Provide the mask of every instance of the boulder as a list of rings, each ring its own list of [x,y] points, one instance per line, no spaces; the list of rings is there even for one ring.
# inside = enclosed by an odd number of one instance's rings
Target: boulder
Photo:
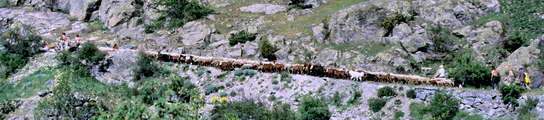
[[[215,28],[214,26],[202,21],[194,21],[186,23],[182,28],[177,29],[177,34],[178,32],[182,43],[186,46],[202,47],[206,43],[210,43],[210,39],[211,35],[215,32]]]
[[[255,4],[250,6],[242,7],[241,6],[240,11],[252,13],[258,13],[271,14],[275,14],[281,12],[283,12],[287,10],[287,7],[282,5],[266,4]]]
[[[96,77],[97,79],[103,83],[114,84],[130,83],[134,76],[134,74],[132,71],[136,66],[136,62],[138,54],[135,52],[131,51],[119,50],[120,51],[112,52],[110,56],[107,61],[109,62],[107,66],[98,67],[93,67],[92,72]]]

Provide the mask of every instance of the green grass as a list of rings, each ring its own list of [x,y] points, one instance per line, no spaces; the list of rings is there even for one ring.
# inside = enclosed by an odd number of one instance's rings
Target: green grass
[[[27,98],[36,95],[38,91],[47,89],[47,82],[48,80],[52,80],[54,79],[54,75],[56,72],[52,70],[41,70],[34,73],[27,77],[20,80],[15,83],[10,83],[7,81],[3,81],[2,85],[0,85],[0,100],[10,100],[20,98]]]
[[[337,44],[333,44],[329,46],[331,48],[335,50],[341,51],[345,52],[353,50],[360,53],[360,54],[364,54],[370,56],[374,56],[385,51],[389,50],[394,48],[396,46],[380,43],[376,42],[360,41],[349,41],[351,42]]]

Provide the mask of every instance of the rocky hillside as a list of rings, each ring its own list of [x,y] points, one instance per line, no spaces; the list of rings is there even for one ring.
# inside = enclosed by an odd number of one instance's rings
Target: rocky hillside
[[[541,84],[544,78],[544,53],[540,52],[544,47],[544,2],[539,0],[354,0],[91,0],[5,0],[0,2],[0,105],[0,118],[7,119],[270,119],[489,119],[544,119],[544,97]],[[449,79],[454,80],[457,88],[352,81],[286,73],[265,73],[247,69],[223,69],[201,66],[158,61],[135,52],[122,49],[151,50],[191,54],[203,56],[270,61],[280,63],[313,64],[349,70],[355,69],[432,77],[439,66],[444,65]],[[43,48],[58,42],[62,32],[72,39],[79,34],[84,44],[72,50],[47,50]],[[510,67],[516,76],[525,74],[533,81],[526,86],[512,85],[507,81]],[[100,52],[96,47],[118,47],[122,50],[109,53]],[[500,81],[491,79],[491,71],[495,67],[500,75]]]

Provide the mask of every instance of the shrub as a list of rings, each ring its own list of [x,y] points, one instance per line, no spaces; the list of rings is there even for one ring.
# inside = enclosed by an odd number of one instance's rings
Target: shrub
[[[386,31],[386,34],[383,36],[390,36],[395,26],[403,22],[407,22],[413,19],[412,17],[405,16],[400,14],[396,14],[392,16],[386,16],[382,22],[381,25]]]
[[[332,99],[332,103],[337,106],[341,106],[342,104],[342,98],[343,96],[337,91],[336,91],[333,96]]]
[[[24,28],[22,30],[18,28],[8,30],[7,32],[2,33],[2,35],[0,38],[0,44],[6,48],[7,52],[20,55],[24,57],[31,57],[40,52],[40,48],[44,46],[41,43],[42,38],[39,36],[27,30],[31,28],[22,27]],[[21,31],[23,32],[18,32]]]
[[[526,104],[522,105],[520,109],[518,110],[520,111],[518,117],[518,119],[523,120],[528,120],[533,119],[537,117],[532,111],[534,109],[535,109],[539,102],[539,99],[535,98],[528,98],[526,102]]]
[[[95,19],[91,21],[89,25],[89,28],[93,31],[106,31],[108,29],[103,22],[102,23],[99,19]]]
[[[502,86],[501,84],[499,91],[501,94],[501,98],[504,104],[508,104],[517,106],[518,105],[518,101],[517,101],[521,96],[522,94],[525,90],[525,88],[514,84],[503,84]]]
[[[146,114],[148,107],[146,104],[139,102],[141,101],[137,101],[129,100],[131,101],[124,102],[119,105],[118,105],[112,110],[113,112],[111,113],[107,111],[103,111],[99,117],[98,115],[98,119],[102,119],[104,120],[109,119],[122,120],[120,119],[126,120],[145,119],[146,119]]]
[[[379,88],[377,94],[377,96],[381,98],[386,97],[392,97],[397,95],[397,94],[394,89],[394,88],[387,86],[385,87]]]
[[[289,6],[290,5],[291,5],[297,8],[304,9],[311,8],[314,6],[310,5],[306,5],[305,2],[307,0],[290,0]]]
[[[455,46],[457,41],[459,41],[459,38],[456,36],[452,34],[451,30],[448,29],[440,26],[434,26],[436,27],[431,27],[428,33],[427,34],[430,38],[434,45],[433,46],[434,51],[445,53],[449,53],[453,52],[454,48],[452,47]]]
[[[211,118],[215,120],[225,120],[228,118],[235,118],[241,120],[258,119],[256,120],[264,119],[268,119],[269,117],[269,112],[263,104],[252,102],[254,101],[249,101],[245,100],[247,101],[237,102],[231,102],[217,105],[214,108],[211,112]]]
[[[457,115],[452,119],[455,120],[487,120],[482,117],[483,116],[477,115],[470,115],[469,113],[462,111],[459,112],[455,114]]]
[[[406,97],[413,99],[417,98],[416,97],[416,93],[414,89],[411,89],[406,92]]]
[[[2,79],[6,77],[10,74],[14,73],[18,70],[17,69],[24,67],[28,60],[22,56],[18,54],[14,54],[3,51],[0,51],[0,79]]]
[[[303,97],[299,107],[299,111],[301,115],[301,119],[304,120],[329,120],[331,116],[332,113],[330,112],[328,107],[322,99],[312,97],[308,96],[304,96],[306,97]]]
[[[81,61],[85,61],[87,63],[96,65],[97,64],[105,59],[106,53],[103,52],[99,50],[95,44],[88,42],[87,42],[83,44],[81,48],[76,51],[77,58]]]
[[[235,71],[235,76],[253,76],[257,74],[257,71],[249,69],[241,69],[243,70],[239,70]]]
[[[208,86],[207,86],[205,90],[205,94],[208,95],[212,93],[214,93],[222,89],[224,89],[224,86],[210,85]]]
[[[349,101],[348,100],[348,104],[354,104],[358,103],[359,100],[362,96],[361,92],[357,91],[355,91],[353,95]]]
[[[374,112],[378,112],[379,111],[386,105],[387,101],[386,99],[382,98],[371,98],[369,99],[368,100],[368,105],[370,110]]]
[[[6,8],[11,7],[10,1],[8,0],[2,0],[4,1],[0,1],[0,8]]]
[[[67,79],[61,79],[55,88],[54,88],[52,96],[43,100],[38,103],[38,107],[36,111],[37,118],[46,119],[89,119],[94,116],[99,114],[99,109],[103,109],[103,105],[97,104],[95,100],[91,100],[89,97],[85,96],[76,98],[75,94],[71,92],[73,92],[72,87]]]
[[[294,112],[289,104],[277,104],[271,109],[273,110],[269,113],[271,114],[270,116],[271,120],[295,120],[296,118],[296,112]]]
[[[504,44],[504,48],[509,52],[513,52],[519,48],[523,46],[524,46],[528,45],[529,41],[529,37],[528,39],[527,36],[520,32],[516,32],[508,36],[508,37]]]
[[[403,116],[404,118],[405,113],[401,111],[396,111],[394,114],[394,116],[395,120],[400,120]]]
[[[430,112],[432,116],[434,119],[445,120],[449,120],[453,118],[459,110],[459,106],[460,102],[455,98],[453,96],[439,91],[433,96],[428,107],[430,107],[427,109],[431,110]]]
[[[410,115],[412,118],[413,119],[419,120],[428,119],[427,113],[428,115],[431,110],[424,104],[414,102],[409,105]]]
[[[7,115],[11,112],[15,111],[22,103],[20,101],[14,100],[0,100],[0,119],[6,119]]]
[[[278,52],[278,48],[277,48],[273,45],[266,39],[264,39],[260,41],[258,47],[260,54],[260,56],[269,60],[273,61],[277,59],[275,54],[274,54],[277,50]]]
[[[134,80],[140,80],[147,77],[151,77],[156,75],[158,74],[160,70],[159,66],[154,63],[152,58],[148,56],[146,56],[143,52],[139,52],[139,56],[136,63],[137,63],[137,65],[133,71],[135,78],[134,76]]]
[[[147,104],[153,104],[154,102],[155,101],[161,98],[168,89],[163,83],[155,80],[144,80],[141,86],[141,87],[138,88],[138,95],[143,96],[143,102]]]
[[[213,12],[213,10],[209,8],[205,7],[194,1],[188,0],[159,0],[154,4],[160,15],[152,24],[146,26],[144,31],[147,33],[150,33],[156,30],[165,26],[169,28],[173,28],[182,27],[186,23],[195,20],[203,18],[209,14]]]
[[[239,43],[243,44],[249,41],[254,41],[256,39],[257,35],[256,33],[251,33],[244,31],[242,31],[238,33],[233,35],[229,38],[229,45],[232,46],[236,45],[237,44],[241,44]]]
[[[456,84],[461,84],[461,85],[477,87],[477,88],[485,86],[490,86],[497,83],[494,83],[490,78],[490,74],[491,70],[490,68],[485,66],[483,62],[477,61],[475,57],[469,56],[458,56],[453,59],[453,60],[449,66],[451,68],[448,77],[450,77],[454,79]]]

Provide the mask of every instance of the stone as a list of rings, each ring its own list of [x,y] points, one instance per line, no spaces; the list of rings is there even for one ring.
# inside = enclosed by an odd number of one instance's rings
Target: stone
[[[135,74],[131,71],[136,68],[136,62],[138,54],[135,52],[127,50],[127,51],[123,50],[119,50],[110,54],[110,56],[107,61],[110,61],[109,66],[107,66],[105,71],[101,71],[99,67],[93,67],[92,72],[100,82],[104,83],[113,84],[119,84],[126,83],[130,82],[133,78]]]
[[[250,6],[242,7],[241,6],[240,11],[252,13],[259,13],[270,14],[274,14],[286,11],[287,9],[287,7],[282,5],[266,4],[255,4]]]
[[[121,24],[129,22],[131,18],[135,16],[137,10],[136,9],[136,2],[133,0],[103,0],[100,5],[99,12],[100,19],[106,26],[107,27],[111,29],[112,28],[120,25]]]
[[[329,31],[326,31],[325,24],[321,23],[317,25],[316,24],[313,28],[312,26],[313,36],[316,40],[318,40],[322,41],[326,39],[328,33],[327,32]]]
[[[200,47],[204,45],[204,43],[210,43],[210,39],[211,35],[215,32],[215,28],[214,26],[202,21],[194,21],[186,23],[182,28],[181,28],[177,30],[177,33],[179,33],[179,36],[183,45],[188,46]]]

